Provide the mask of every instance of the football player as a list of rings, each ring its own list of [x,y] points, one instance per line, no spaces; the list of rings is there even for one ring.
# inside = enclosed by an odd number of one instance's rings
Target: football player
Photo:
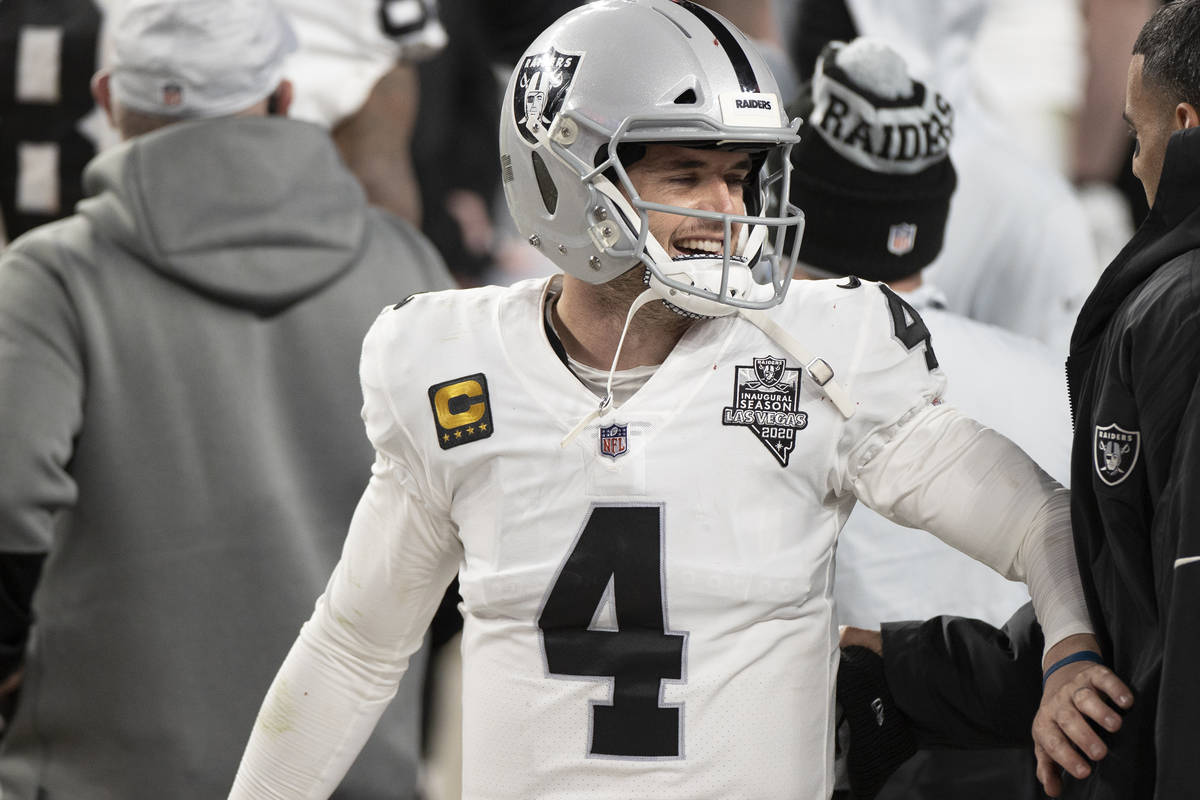
[[[831,598],[837,533],[857,499],[895,520],[929,530],[1013,579],[1026,580],[1048,635],[1047,663],[1094,647],[1071,547],[1067,494],[1014,445],[940,402],[945,380],[919,314],[883,285],[854,279],[819,281],[788,291],[804,214],[788,203],[789,154],[799,123],[787,120],[772,76],[747,38],[722,18],[686,0],[600,0],[564,16],[535,40],[515,68],[502,101],[500,164],[509,207],[523,236],[564,270],[550,279],[413,297],[383,312],[365,341],[361,364],[365,424],[377,452],[373,474],[351,524],[342,559],[264,701],[231,797],[326,797],[389,699],[448,582],[457,573],[463,597],[464,798],[829,797],[833,788],[833,684],[839,654]],[[1083,667],[1071,662],[1047,686]]]

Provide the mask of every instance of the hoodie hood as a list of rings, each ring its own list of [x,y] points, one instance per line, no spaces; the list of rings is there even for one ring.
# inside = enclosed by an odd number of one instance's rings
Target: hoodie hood
[[[935,86],[957,106],[962,106],[970,90],[970,63],[971,54],[990,5],[990,0],[845,0],[859,35],[883,39],[904,58],[913,77]]]
[[[365,194],[355,178],[343,167],[327,132],[315,125],[272,117],[245,117],[182,122],[130,140],[97,156],[84,171],[84,189],[88,197],[77,208],[103,234],[165,277],[219,302],[261,313],[275,313],[320,289],[352,266],[363,242]]]

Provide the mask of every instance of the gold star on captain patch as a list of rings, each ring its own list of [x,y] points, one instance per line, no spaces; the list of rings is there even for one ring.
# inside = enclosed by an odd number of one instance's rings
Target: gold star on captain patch
[[[469,427],[467,428],[467,432],[470,436],[470,434],[474,434],[475,430],[474,427]]]
[[[449,442],[450,438],[448,434],[444,434],[442,438],[443,438],[443,441],[448,442]]]
[[[487,424],[480,424],[478,429],[482,432],[485,432],[487,429]]]
[[[462,432],[460,431],[455,431],[455,438],[459,440],[462,436]]]

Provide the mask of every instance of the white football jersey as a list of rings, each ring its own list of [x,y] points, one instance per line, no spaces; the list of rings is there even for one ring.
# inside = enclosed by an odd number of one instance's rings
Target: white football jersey
[[[963,531],[960,544],[1003,571],[1011,568],[1034,517],[1049,497],[1065,515],[1065,501],[1024,455],[976,449],[991,433],[938,402],[944,381],[919,318],[904,301],[880,284],[851,280],[797,283],[771,317],[796,339],[830,364],[856,407],[848,419],[779,344],[738,314],[694,324],[648,381],[626,402],[563,443],[598,400],[565,366],[547,337],[541,308],[548,281],[419,295],[380,316],[365,340],[361,368],[366,429],[378,452],[376,464],[330,584],[264,702],[232,797],[324,797],[385,703],[456,570],[463,595],[463,798],[827,798],[833,790],[834,682],[838,656],[832,592],[836,537],[858,494],[892,517],[935,530]],[[962,496],[999,471],[1007,487],[1032,487],[1036,502],[1002,492],[988,524],[970,525]],[[1086,616],[1078,596],[1069,604],[1073,625]]]
[[[557,357],[543,330],[540,284],[418,297],[378,321],[364,351],[364,377],[380,383],[367,397],[369,431],[382,452],[404,465],[444,536],[462,541],[464,797],[546,797],[826,797],[830,791],[836,635],[831,619],[832,559],[837,533],[854,501],[849,489],[856,465],[896,422],[935,400],[943,380],[926,365],[923,343],[910,350],[895,338],[888,296],[873,283],[840,290],[833,281],[797,288],[776,319],[829,362],[860,405],[848,423],[775,342],[737,316],[695,325],[639,393],[563,447],[559,443],[598,402]]]

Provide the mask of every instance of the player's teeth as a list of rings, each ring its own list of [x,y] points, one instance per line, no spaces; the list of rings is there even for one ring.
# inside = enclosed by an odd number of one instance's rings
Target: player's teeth
[[[694,240],[680,240],[676,246],[680,249],[695,250],[713,253],[721,253],[723,248],[721,242],[710,240],[692,239]]]

